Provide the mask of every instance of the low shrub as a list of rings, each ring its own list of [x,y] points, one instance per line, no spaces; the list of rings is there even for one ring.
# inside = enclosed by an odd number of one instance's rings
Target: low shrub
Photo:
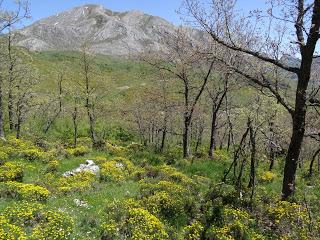
[[[121,146],[118,146],[114,144],[107,142],[106,145],[106,151],[111,154],[115,156],[122,156],[126,155],[126,148]]]
[[[45,173],[56,172],[58,170],[59,162],[58,160],[52,160],[48,162],[46,167],[45,169]]]
[[[24,173],[22,168],[21,165],[11,162],[7,162],[1,166],[0,167],[0,182],[13,181],[17,181],[21,182],[23,178],[23,173]]]
[[[183,228],[183,239],[186,240],[197,240],[201,239],[201,235],[204,228],[204,226],[198,221],[194,221],[193,223]]]
[[[260,177],[261,181],[264,182],[271,182],[275,179],[276,175],[276,174],[270,171],[265,171],[267,172],[262,173]]]
[[[174,220],[178,215],[182,215],[187,207],[192,201],[191,194],[183,187],[175,183],[166,181],[160,181],[156,183],[149,183],[141,180],[140,185],[140,190],[142,206],[143,206],[147,209],[153,214],[170,219]]]
[[[69,156],[76,156],[76,157],[80,156],[84,156],[84,155],[89,153],[90,151],[91,150],[87,147],[83,146],[79,146],[75,148],[67,148],[66,151]]]
[[[0,150],[0,166],[4,164],[8,159],[9,157],[7,153]]]
[[[46,153],[39,149],[33,148],[35,149],[30,149],[22,150],[19,155],[23,158],[24,158],[30,161],[34,161],[43,160],[47,157]]]
[[[65,240],[70,239],[74,228],[74,222],[72,218],[65,213],[48,209],[43,204],[24,202],[16,203],[6,208],[0,216],[0,239],[15,239],[45,240],[49,239],[56,240]]]
[[[120,157],[116,157],[111,160],[106,162],[101,165],[100,178],[101,181],[114,182],[120,182],[126,180],[130,177],[131,177],[134,172],[136,169],[133,163],[129,160],[125,158]]]
[[[48,198],[50,193],[46,188],[39,186],[38,186],[31,184],[27,184],[16,182],[6,182],[4,183],[0,183],[0,196],[8,197],[21,200],[40,201],[46,201]]]
[[[165,226],[157,217],[153,215],[148,211],[142,208],[138,207],[134,200],[129,200],[122,202],[114,202],[106,208],[107,215],[106,218],[107,221],[101,226],[101,240],[119,240],[123,239],[134,240],[163,240],[170,239],[166,231]]]
[[[247,239],[262,240],[266,238],[254,230],[255,229],[254,224],[254,220],[250,214],[243,210],[225,207],[223,211],[223,226],[216,226],[214,225],[209,228],[206,234],[208,239],[226,240],[237,239]]]
[[[75,174],[76,175],[71,176],[65,176],[61,177],[54,183],[54,187],[56,188],[58,192],[62,193],[79,192],[91,189],[96,179],[96,177],[93,173],[86,171]]]
[[[5,217],[0,215],[0,240],[11,240],[17,239],[22,240],[26,240],[26,236],[24,232],[21,228],[10,223]]]

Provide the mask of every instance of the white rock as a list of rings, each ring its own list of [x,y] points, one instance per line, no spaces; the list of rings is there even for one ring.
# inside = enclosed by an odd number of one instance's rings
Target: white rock
[[[78,173],[84,172],[85,171],[92,172],[94,174],[98,174],[98,173],[100,170],[99,166],[95,164],[93,160],[86,160],[85,164],[80,164],[80,166],[79,167],[74,169],[70,171],[68,171],[62,174],[62,176],[69,177],[69,176],[73,176]]]
[[[88,208],[89,206],[86,202],[78,199],[74,199],[74,201],[75,205],[79,207],[83,207]]]

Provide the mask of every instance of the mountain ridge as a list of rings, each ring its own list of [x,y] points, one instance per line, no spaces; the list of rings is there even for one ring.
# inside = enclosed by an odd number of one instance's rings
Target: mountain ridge
[[[62,50],[78,50],[83,42],[90,40],[91,46],[94,52],[106,55],[116,55],[120,56],[142,51],[148,48],[156,50],[160,50],[164,47],[161,42],[161,32],[173,32],[177,27],[164,19],[156,16],[149,15],[137,10],[122,12],[116,12],[105,8],[101,5],[87,4],[82,6],[76,7],[46,18],[38,20],[29,26],[16,31],[15,45],[25,47],[33,51]]]

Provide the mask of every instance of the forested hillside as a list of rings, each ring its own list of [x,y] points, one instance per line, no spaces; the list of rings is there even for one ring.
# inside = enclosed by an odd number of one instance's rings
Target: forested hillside
[[[179,240],[320,239],[320,100],[319,55],[320,1],[270,1],[267,8],[245,13],[234,0],[205,1],[199,0],[184,0],[179,11],[187,26],[176,27],[162,19],[134,11],[119,13],[91,4],[78,7],[37,22],[25,28],[17,30],[19,23],[33,14],[28,1],[16,1],[13,10],[7,9],[4,2],[0,2],[0,240],[47,239],[156,240],[175,239]]]

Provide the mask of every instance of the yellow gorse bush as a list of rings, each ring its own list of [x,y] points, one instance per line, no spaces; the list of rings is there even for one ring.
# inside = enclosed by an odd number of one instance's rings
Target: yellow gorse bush
[[[55,182],[53,184],[57,191],[61,193],[78,192],[84,191],[90,189],[95,181],[96,177],[93,173],[86,171],[75,174],[74,176],[65,177],[61,177]]]
[[[0,151],[0,165],[4,164],[8,159],[9,157],[9,155],[5,152],[1,150]]]
[[[22,181],[23,176],[23,172],[24,173],[22,168],[21,165],[11,162],[6,162],[6,163],[0,166],[0,182],[11,181]]]
[[[183,233],[183,239],[186,240],[199,240],[201,236],[202,232],[204,228],[204,226],[198,221],[194,221],[193,223],[185,227],[184,226]]]
[[[79,146],[75,148],[67,148],[66,151],[69,156],[83,156],[91,151],[90,150],[88,147],[84,146]]]
[[[74,228],[74,222],[72,218],[66,214],[60,211],[56,211],[48,210],[43,204],[35,203],[22,202],[19,204],[15,204],[6,208],[0,216],[0,240],[5,240],[9,239],[16,240],[22,240],[26,239],[35,240],[66,240],[70,238]]]
[[[33,230],[32,235],[31,234],[30,239],[39,240],[65,240],[70,239],[70,235],[72,234],[74,227],[74,222],[72,218],[61,212],[52,211],[48,211],[44,212],[41,217],[42,217],[41,221],[39,223]]]
[[[179,184],[167,181],[160,181],[156,183],[149,183],[142,180],[140,184],[141,199],[142,205],[152,213],[158,215],[158,214],[165,217],[174,217],[177,215],[182,214],[187,203],[189,199],[189,195],[187,190]]]
[[[107,152],[112,154],[113,155],[117,156],[121,156],[126,154],[126,148],[124,147],[115,145],[107,142],[106,145],[106,150]]]
[[[48,199],[50,192],[46,188],[39,186],[38,186],[31,184],[27,184],[16,182],[10,182],[12,181],[8,182],[0,183],[0,196],[5,196],[24,200],[22,199],[33,201],[31,200],[38,201],[45,201]]]
[[[119,202],[113,202],[107,209],[107,215],[108,219],[102,226],[102,239],[113,239],[144,240],[164,240],[169,238],[169,237],[165,229],[165,225],[155,216],[148,211],[140,207],[139,208],[139,203],[131,199],[125,201]]]
[[[211,226],[207,233],[208,237],[213,239],[222,240],[248,239],[261,240],[265,239],[262,235],[254,231],[252,226],[254,222],[254,220],[251,215],[247,212],[243,210],[235,208],[225,207],[223,211],[224,221],[224,226]]]
[[[276,174],[270,171],[267,171],[263,173],[260,177],[263,182],[272,182],[276,176]]]
[[[126,180],[130,177],[131,177],[136,168],[133,163],[129,160],[125,158],[121,157],[116,157],[111,160],[106,162],[101,165],[100,178],[100,180],[105,181],[116,182],[120,182]]]
[[[26,240],[26,236],[22,229],[22,228],[19,227],[10,223],[5,217],[0,215],[0,240]]]

